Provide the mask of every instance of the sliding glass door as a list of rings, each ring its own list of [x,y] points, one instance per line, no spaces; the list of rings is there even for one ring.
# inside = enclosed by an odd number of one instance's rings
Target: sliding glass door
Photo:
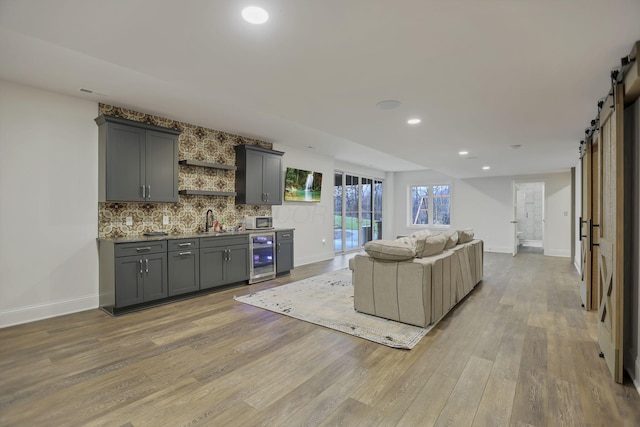
[[[334,251],[342,252],[362,247],[367,242],[374,239],[380,239],[382,234],[382,181],[335,171],[334,178]]]

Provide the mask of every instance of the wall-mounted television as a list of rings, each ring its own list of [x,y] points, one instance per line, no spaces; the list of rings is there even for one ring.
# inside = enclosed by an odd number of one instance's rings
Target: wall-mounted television
[[[322,182],[322,173],[287,167],[285,176],[284,195],[284,201],[299,202],[320,202]]]

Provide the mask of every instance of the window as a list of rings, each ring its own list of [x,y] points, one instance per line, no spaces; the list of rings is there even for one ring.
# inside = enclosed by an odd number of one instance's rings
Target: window
[[[410,225],[423,225],[446,226],[450,226],[450,204],[451,198],[450,185],[445,184],[433,185],[411,186],[409,193],[411,211]]]

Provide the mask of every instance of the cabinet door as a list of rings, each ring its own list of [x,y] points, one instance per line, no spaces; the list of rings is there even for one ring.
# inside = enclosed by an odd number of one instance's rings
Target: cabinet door
[[[225,252],[225,247],[212,247],[208,248],[200,248],[200,289],[213,288],[211,287],[220,286],[225,284],[224,272]]]
[[[106,201],[143,201],[142,190],[144,183],[144,172],[142,168],[144,160],[145,130],[129,126],[117,124],[109,124],[107,129],[106,166]]]
[[[136,256],[115,258],[115,307],[119,308],[143,302],[143,286],[144,262],[142,257]]]
[[[265,204],[278,205],[282,204],[283,191],[282,188],[282,159],[279,155],[264,154],[263,159],[263,190],[265,194]]]
[[[246,167],[245,171],[246,175],[246,204],[264,204],[264,193],[265,193],[263,185],[264,169],[263,161],[264,153],[248,150],[246,152]]]
[[[276,274],[287,272],[293,269],[293,239],[285,239],[277,242],[276,263]]]
[[[145,302],[167,297],[168,293],[167,288],[167,257],[166,252],[162,254],[150,254],[143,257],[144,269],[144,288],[143,293]]]
[[[178,136],[155,131],[146,130],[145,157],[145,163],[144,167],[146,191],[146,200],[156,202],[178,202]]]
[[[228,248],[226,264],[225,265],[225,283],[233,283],[248,280],[250,275],[249,266],[249,249],[248,245],[244,245],[240,246],[232,246]]]
[[[168,295],[171,296],[194,291],[199,289],[199,250],[185,250],[181,251],[169,252],[168,259]]]

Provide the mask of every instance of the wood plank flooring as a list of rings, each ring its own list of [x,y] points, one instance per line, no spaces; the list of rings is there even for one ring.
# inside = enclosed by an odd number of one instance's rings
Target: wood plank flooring
[[[296,268],[291,275],[250,286],[245,286],[113,318],[97,309],[0,330],[0,426],[339,426],[640,426],[640,397],[630,381],[620,386],[611,380],[596,341],[596,312],[585,312],[580,306],[577,274],[568,259],[531,254],[510,255],[486,253],[484,278],[475,290],[410,351],[394,349],[234,301],[233,296],[283,284],[346,266],[349,256]]]

